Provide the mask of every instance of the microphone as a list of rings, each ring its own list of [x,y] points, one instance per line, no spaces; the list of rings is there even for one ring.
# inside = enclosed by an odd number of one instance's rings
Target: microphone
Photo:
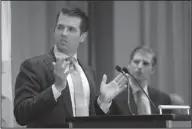
[[[122,70],[126,73],[130,74],[127,68],[123,67]]]
[[[118,72],[123,72],[120,66],[118,65],[117,64],[116,69]]]
[[[157,107],[152,101],[145,91],[144,90],[140,83],[139,82],[135,77],[130,74],[129,70],[125,67],[123,67],[122,71],[123,69],[124,73],[128,73],[138,84],[141,89],[148,99],[153,106],[157,111],[159,111]]]
[[[132,115],[134,115],[134,114],[131,109],[130,104],[130,91],[129,82],[128,84],[129,80],[126,74],[118,64],[116,67],[116,70],[121,73],[125,76],[127,80],[128,92],[128,107]],[[127,71],[127,73],[128,73],[128,72]]]

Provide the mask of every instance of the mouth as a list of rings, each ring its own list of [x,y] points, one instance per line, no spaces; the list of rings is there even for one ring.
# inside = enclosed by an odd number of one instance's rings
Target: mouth
[[[144,77],[143,76],[142,72],[136,72],[136,76],[140,77]]]
[[[67,40],[62,40],[64,39],[60,40],[60,42],[63,46],[64,45],[67,43]]]

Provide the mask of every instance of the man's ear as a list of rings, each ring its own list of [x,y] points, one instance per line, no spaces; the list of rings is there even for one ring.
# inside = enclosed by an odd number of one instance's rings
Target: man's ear
[[[155,71],[155,66],[152,66],[151,69],[151,73],[152,75]]]
[[[130,61],[127,66],[128,72],[131,68],[131,66]]]
[[[130,67],[130,62],[127,66],[128,70]]]
[[[80,37],[80,41],[81,43],[84,42],[87,36],[87,32],[83,32]]]

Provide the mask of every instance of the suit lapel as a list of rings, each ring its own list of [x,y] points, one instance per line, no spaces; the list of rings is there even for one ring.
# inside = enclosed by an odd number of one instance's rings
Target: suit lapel
[[[153,90],[153,89],[148,86],[149,99],[150,98],[156,107],[157,105],[158,107],[158,100],[154,91]],[[159,113],[151,103],[150,101],[151,113],[154,114],[158,114]]]
[[[137,105],[136,105],[134,97],[132,92],[132,88],[130,88],[130,107],[132,111],[134,114],[138,114],[137,107]]]
[[[61,96],[60,95],[62,102],[63,100],[64,106],[65,107],[67,112],[70,117],[71,117],[73,116],[72,105],[71,101],[71,97],[68,84],[67,84],[66,88],[63,90]],[[54,73],[53,75],[54,68],[52,62],[56,62],[56,57],[55,57],[53,49],[49,52],[48,56],[49,57],[43,60],[46,65],[51,72],[53,80],[52,79],[53,84],[55,80],[54,79]]]
[[[54,54],[53,49],[49,52],[49,53],[47,57],[47,59],[46,57],[43,61],[47,66],[48,68],[51,72],[53,75],[54,68],[52,62],[56,62],[56,58]]]
[[[137,109],[132,93],[131,89],[130,92],[130,109],[129,111],[128,98],[129,93],[128,95],[128,90],[127,88],[115,98],[117,104],[120,109],[119,108],[119,113],[122,115],[131,115],[131,110],[133,114],[137,114]],[[114,112],[116,112],[115,110]]]
[[[90,115],[94,115],[95,113],[94,104],[94,100],[96,99],[94,99],[96,95],[96,89],[94,85],[95,83],[93,79],[93,74],[91,74],[91,71],[89,67],[87,67],[78,60],[78,61],[84,72],[89,83],[90,93],[90,98],[89,111]]]
[[[126,88],[120,95],[118,98],[119,99],[118,101],[120,103],[118,105],[122,108],[120,109],[124,112],[121,114],[126,115],[130,114],[130,113],[128,105],[128,89]],[[123,101],[120,101],[119,100],[121,100]]]
[[[65,108],[69,116],[69,117],[73,117],[72,105],[70,92],[68,84],[67,84],[66,88],[62,91],[62,95],[61,95],[64,105]]]
[[[78,60],[80,65],[82,68],[86,76],[89,83],[90,91],[90,115],[94,115],[95,114],[94,105],[94,99],[96,95],[95,92],[96,94],[96,88],[94,86],[93,74],[91,74],[91,72],[90,68],[86,67],[84,66],[86,65],[80,64],[82,63]],[[73,115],[71,99],[71,97],[68,84],[67,83],[66,89],[62,91],[62,93],[61,98],[64,104],[64,106],[66,109],[69,116],[72,117]],[[47,58],[43,60],[45,64],[46,64],[48,68],[51,72],[52,73],[53,83],[54,81],[54,76],[53,74],[54,68],[52,64],[52,62],[55,62],[56,61],[56,57],[55,57],[53,49],[49,52],[48,58]]]

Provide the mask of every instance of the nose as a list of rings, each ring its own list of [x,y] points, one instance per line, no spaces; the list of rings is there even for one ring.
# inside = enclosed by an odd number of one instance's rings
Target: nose
[[[62,33],[62,36],[67,36],[67,28],[65,28]]]
[[[143,65],[141,61],[138,65],[138,68],[141,69]]]

